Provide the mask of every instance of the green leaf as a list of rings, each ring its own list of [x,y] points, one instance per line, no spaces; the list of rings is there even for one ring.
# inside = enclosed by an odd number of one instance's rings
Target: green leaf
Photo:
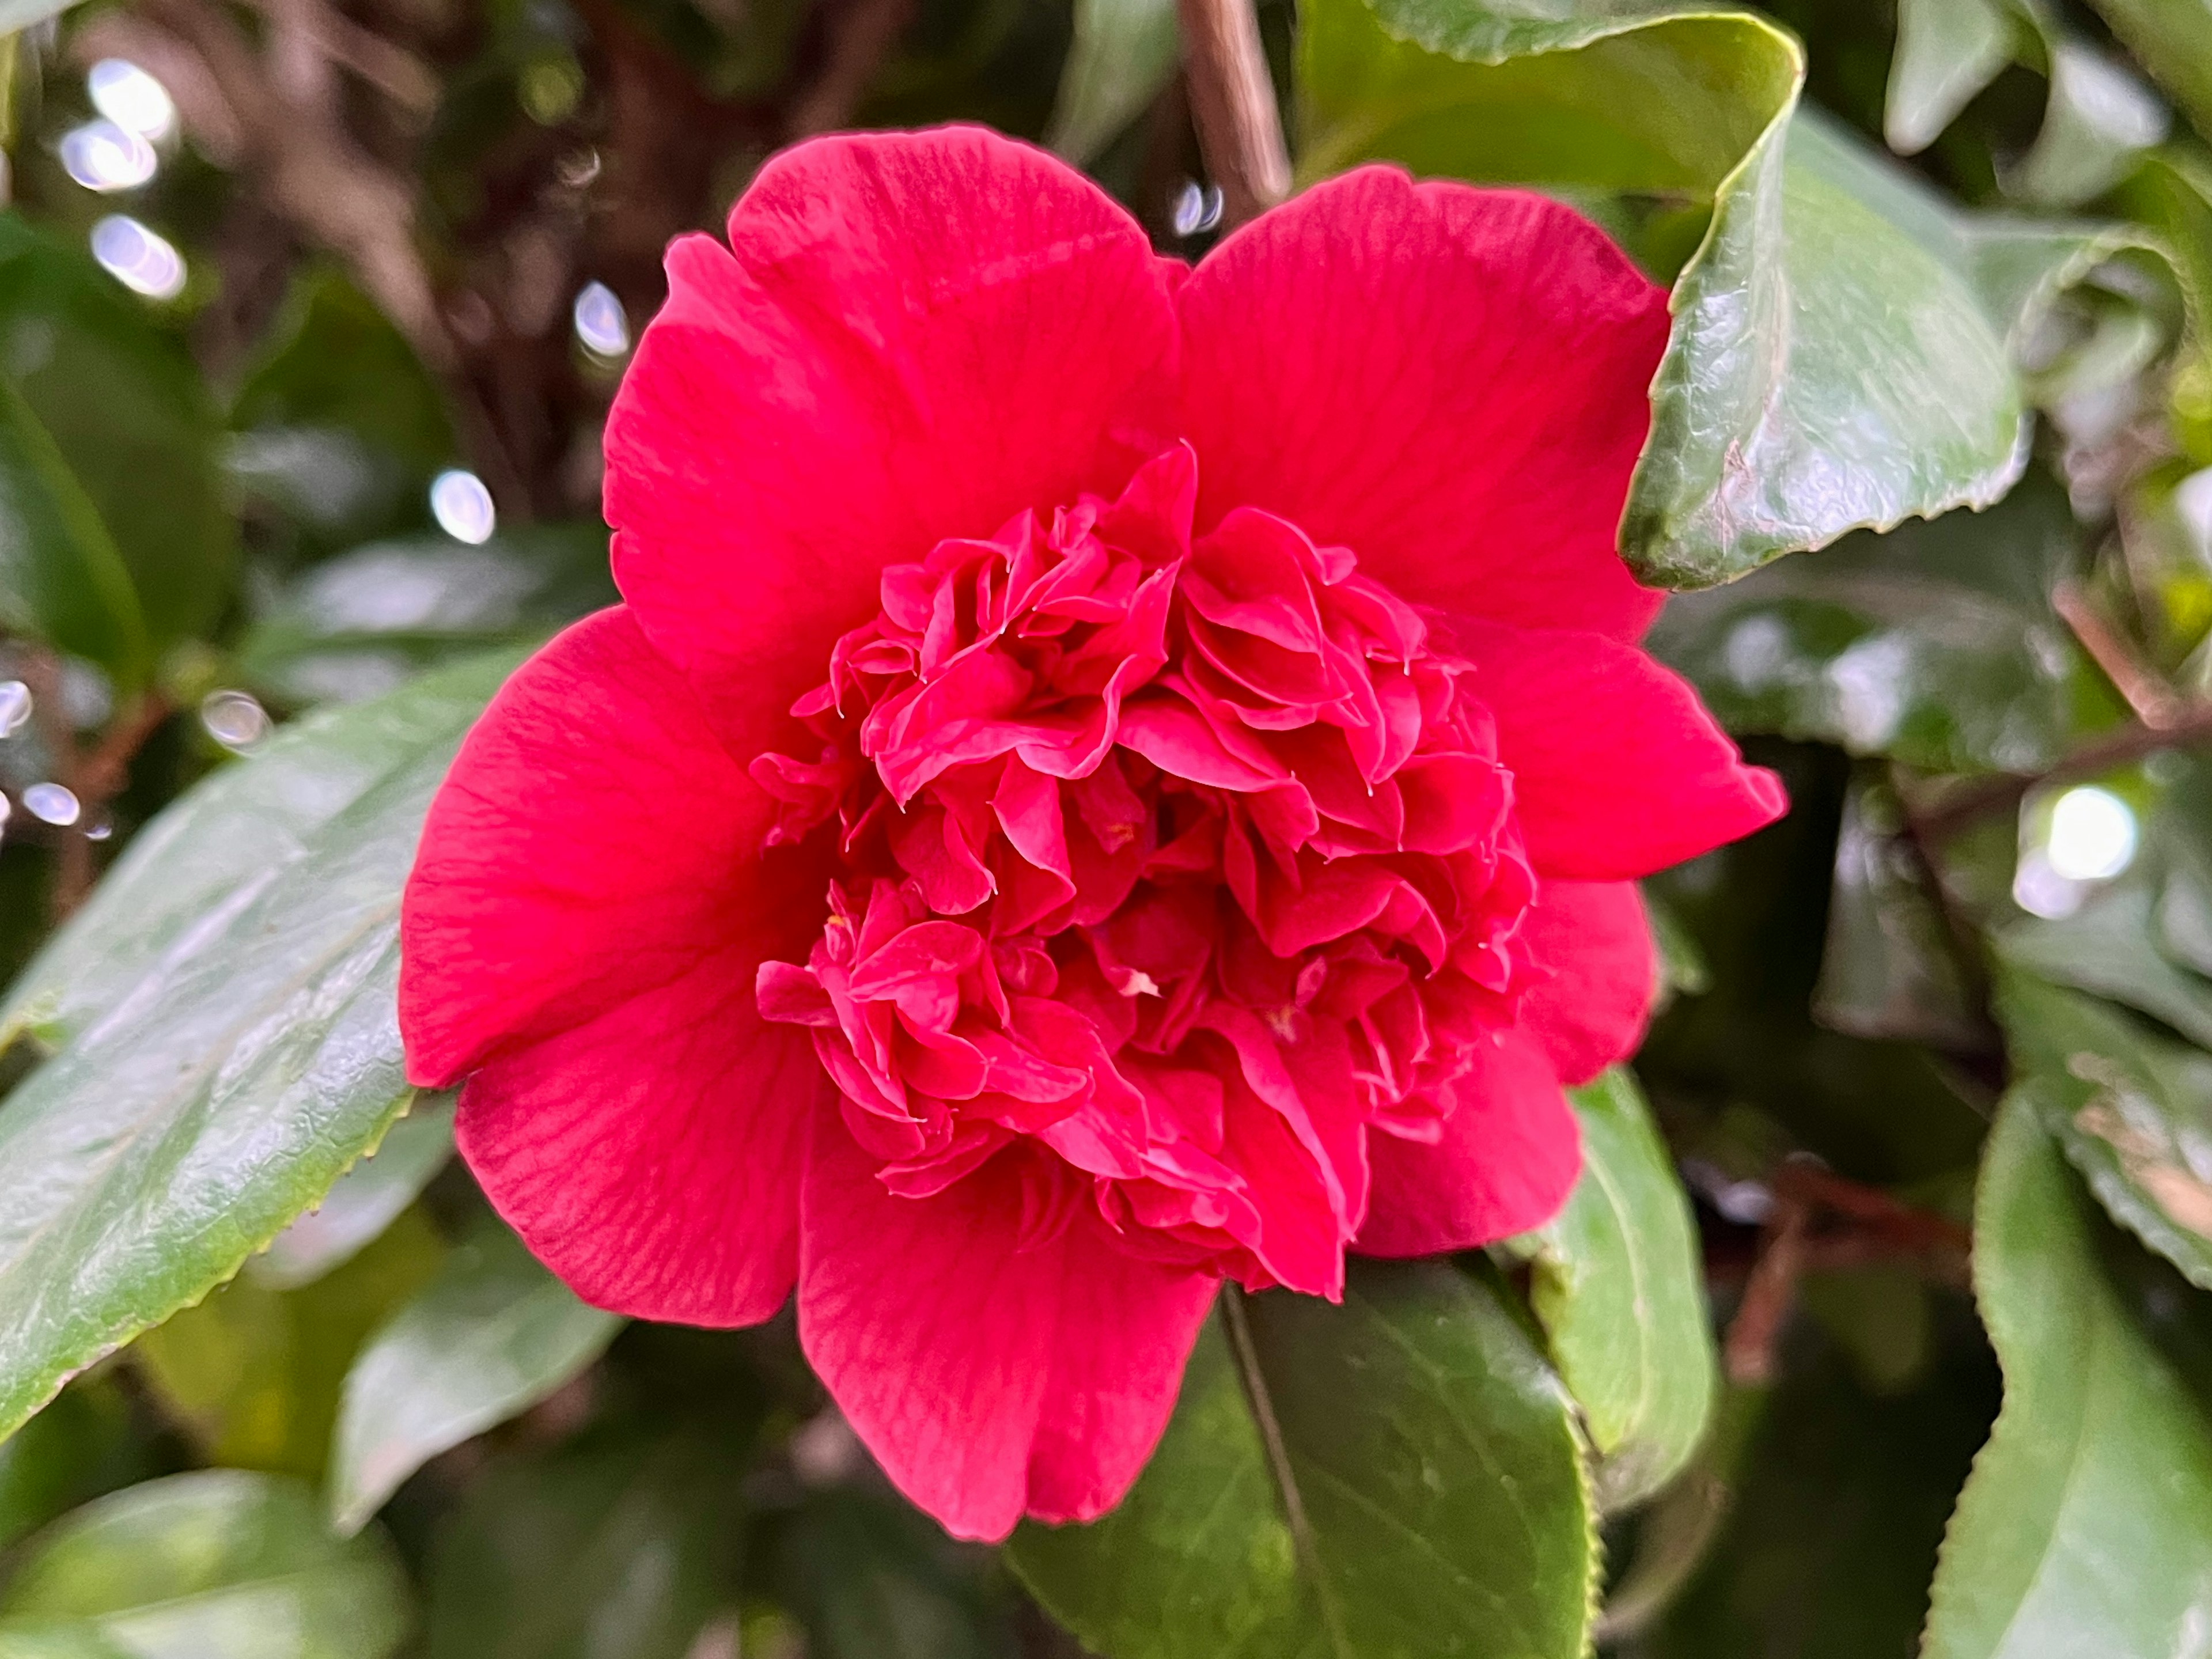
[[[1974,1269],[1979,1308],[2006,1377],[2003,1410],[1963,1492],[1945,1540],[1923,1650],[1925,1659],[2023,1659],[2054,1652],[2160,1656],[2202,1649],[2212,1611],[2212,1420],[2103,1264],[2100,1221],[2041,1123],[2034,1103],[2016,1093],[2002,1106],[1985,1160],[1977,1205]]]
[[[2137,60],[2174,100],[2203,136],[2212,138],[2212,0],[2092,0],[2093,7]]]
[[[2061,38],[2050,47],[2050,88],[2044,121],[2032,149],[2004,180],[2009,191],[2025,201],[2048,207],[2074,207],[2100,195],[2126,174],[2138,158],[2165,138],[2171,119],[2157,96],[2119,62],[2081,41]]]
[[[432,1553],[426,1659],[683,1659],[722,1597],[726,1569],[736,1553],[741,1462],[726,1444],[676,1434],[651,1442],[617,1441],[501,1462],[478,1484],[439,1531]]]
[[[238,668],[248,683],[278,701],[296,705],[380,696],[422,670],[501,644],[531,641],[619,599],[609,574],[606,531],[596,524],[527,526],[472,547],[439,535],[372,544],[317,564],[283,589],[240,646]]]
[[[331,1516],[342,1533],[357,1531],[404,1480],[425,1462],[544,1399],[594,1361],[623,1323],[619,1316],[586,1305],[536,1261],[507,1228],[493,1223],[452,1252],[441,1274],[374,1334],[347,1374],[333,1447],[329,1489]]]
[[[295,1291],[277,1291],[241,1276],[139,1337],[130,1355],[138,1375],[208,1462],[320,1479],[328,1462],[343,1385],[355,1357],[376,1328],[436,1274],[445,1248],[434,1228],[418,1212],[407,1217],[333,1273]]]
[[[1630,1073],[1617,1068],[1585,1088],[1571,1091],[1583,1136],[1583,1170],[1565,1209],[1554,1221],[1515,1244],[1534,1261],[1530,1305],[1549,1336],[1553,1359],[1579,1407],[1599,1461],[1593,1480],[1601,1505],[1613,1510],[1641,1502],[1666,1485],[1686,1463],[1705,1434],[1717,1386],[1717,1366],[1704,1295],[1702,1261],[1687,1202],[1648,1109]]]
[[[147,666],[143,623],[129,572],[96,509],[21,395],[0,381],[0,626],[46,641],[98,664],[125,685],[143,680]]]
[[[1990,940],[2002,960],[2019,969],[2063,985],[2113,999],[2154,1015],[2201,1045],[2212,1046],[2212,981],[2176,964],[2157,948],[2154,921],[2154,892],[2147,881],[2130,879],[2090,895],[2075,914],[2062,919],[2027,916],[1994,931]]]
[[[178,340],[155,323],[142,305],[77,249],[60,243],[13,215],[0,215],[0,368],[46,428],[106,526],[135,583],[146,630],[155,650],[210,629],[229,602],[238,556],[235,526],[218,463],[221,420],[197,368]]]
[[[245,1276],[264,1287],[283,1291],[310,1284],[344,1262],[382,1234],[448,1162],[453,1148],[454,1096],[418,1098],[391,1126],[380,1141],[334,1184],[313,1209],[297,1218],[245,1267]]]
[[[1934,771],[2031,770],[2054,762],[2075,734],[2069,690],[2076,655],[2047,595],[2075,556],[2081,535],[2062,489],[2039,468],[1988,512],[1905,524],[1886,534],[1859,532],[1813,559],[1788,560],[1721,588],[1672,599],[1650,635],[1650,649],[1693,681],[1708,706],[1728,728],[1835,743],[1857,755],[1884,756]]]
[[[32,1024],[69,1045],[31,1075],[0,1109],[0,1434],[15,1427],[70,1375],[229,1278],[375,1142],[408,1099],[394,1006],[399,896],[425,809],[465,730],[513,664],[503,655],[432,675],[383,700],[305,723],[184,797],[137,839],[113,876],[44,952],[9,1002],[6,1030]]]
[[[2202,1288],[2212,1290],[2212,1055],[2160,1037],[2106,1005],[2053,988],[2022,973],[2007,973],[1997,981],[1997,1007],[2007,1030],[2015,1068],[2014,1093],[2033,1109],[2110,1214]]]
[[[42,1536],[0,1595],[0,1652],[42,1653],[100,1652],[100,1643],[137,1659],[383,1659],[399,1647],[409,1622],[404,1579],[389,1546],[374,1535],[343,1542],[328,1533],[309,1493],[292,1481],[240,1471],[209,1469],[132,1487],[85,1506]]]
[[[1284,1292],[1228,1301],[1194,1354],[1170,1430],[1127,1499],[1091,1527],[1021,1528],[1007,1551],[1016,1570],[1053,1615],[1106,1659],[1363,1659],[1366,1656],[1516,1655],[1529,1659],[1576,1659],[1584,1650],[1596,1565],[1592,1507],[1569,1400],[1494,1279],[1444,1265],[1353,1262],[1342,1307]]]
[[[2021,291],[2022,316],[1989,303],[1980,270],[1984,229],[1815,112],[1798,107],[1803,55],[1791,37],[1747,14],[1627,5],[1544,16],[1452,0],[1306,0],[1300,59],[1310,140],[1301,169],[1311,177],[1370,156],[1399,160],[1418,172],[1711,203],[1706,234],[1674,283],[1671,340],[1652,387],[1653,423],[1623,518],[1623,554],[1644,581],[1693,587],[1729,580],[1787,551],[1824,545],[1850,530],[1989,504],[2003,495],[2025,464],[2027,427],[2010,352],[2016,331],[2112,233],[2066,227],[2070,252]]]
[[[1079,166],[1093,159],[1154,100],[1176,69],[1181,48],[1175,0],[1075,0],[1074,35],[1062,72],[1046,142],[1056,152]]]
[[[1883,122],[1885,140],[1900,155],[1912,155],[1926,148],[2012,60],[2017,30],[2001,0],[1899,0],[1898,42],[1891,66]]]

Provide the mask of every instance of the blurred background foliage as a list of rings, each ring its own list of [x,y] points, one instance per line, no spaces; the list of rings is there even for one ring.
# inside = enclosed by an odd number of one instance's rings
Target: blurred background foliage
[[[598,509],[600,423],[676,234],[711,226],[774,149],[833,127],[975,119],[1050,143],[1123,199],[1168,252],[1201,256],[1224,217],[1194,124],[1173,0],[0,0],[0,1657],[931,1659],[1432,1655],[1805,1659],[2201,1655],[2212,1628],[2212,15],[2206,0],[1780,0],[1765,13],[1641,0],[1263,0],[1257,18],[1302,182],[1367,158],[1553,191],[1596,217],[1674,296],[1676,322],[1622,539],[1642,576],[1678,588],[1651,641],[1792,793],[1786,822],[1650,883],[1668,999],[1636,1066],[1578,1093],[1589,1172],[1558,1223],[1476,1261],[1358,1269],[1342,1310],[1278,1295],[1224,1300],[1158,1457],[1124,1508],[1092,1528],[1027,1528],[1000,1553],[951,1543],[889,1491],[806,1371],[787,1319],[742,1334],[632,1326],[580,1304],[526,1255],[452,1158],[452,1101],[408,1097],[391,1011],[397,896],[424,805],[467,721],[534,641],[612,598]]]

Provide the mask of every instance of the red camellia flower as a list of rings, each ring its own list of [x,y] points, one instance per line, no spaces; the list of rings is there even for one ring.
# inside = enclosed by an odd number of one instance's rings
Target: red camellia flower
[[[1392,1256],[1459,1249],[1530,1228],[1557,1212],[1579,1168],[1576,1124],[1561,1093],[1634,1048],[1653,993],[1653,950],[1632,879],[1761,826],[1784,805],[1675,679],[1632,644],[1660,605],[1617,559],[1614,534],[1668,325],[1662,298],[1593,227],[1551,201],[1363,169],[1319,186],[1230,237],[1194,269],[1158,256],[1123,210],[1052,158],[981,130],[819,139],[771,161],[732,212],[727,245],[688,237],[608,423],[606,506],[623,604],[569,629],[514,675],[469,738],[431,811],[404,904],[401,1017],[415,1081],[465,1087],[459,1144],[492,1203],[587,1300],[641,1316],[726,1326],[767,1319],[796,1287],[800,1340],[832,1395],[896,1485],[958,1534],[1001,1537],[1022,1515],[1087,1519],[1117,1501],[1156,1443],[1218,1281],[1338,1296],[1346,1249]]]

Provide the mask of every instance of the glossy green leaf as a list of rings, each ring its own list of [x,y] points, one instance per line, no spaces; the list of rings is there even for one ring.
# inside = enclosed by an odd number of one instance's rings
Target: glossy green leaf
[[[198,370],[176,339],[151,319],[143,305],[79,252],[8,214],[0,217],[0,368],[45,427],[103,520],[133,579],[147,632],[155,649],[210,629],[229,602],[238,554],[235,525],[218,465],[221,421]]]
[[[520,655],[517,651],[459,665],[374,702],[313,716],[284,727],[249,760],[216,770],[139,832],[68,926],[55,934],[0,1003],[0,1043],[27,1034],[51,1048],[64,1046],[135,996],[157,994],[158,975],[210,949],[204,929],[230,925],[285,881],[312,889],[313,879],[299,870],[365,833],[380,809],[404,821],[394,792],[427,771],[433,783],[459,738]],[[413,823],[399,831],[411,850]]]
[[[146,641],[135,587],[106,526],[46,431],[18,392],[0,382],[0,627],[52,643],[96,663],[125,684],[142,678],[146,668]]]
[[[185,797],[135,843],[118,871],[27,972],[9,1018],[68,1038],[0,1109],[0,1432],[14,1428],[75,1371],[229,1278],[374,1143],[408,1099],[394,1006],[399,896],[425,809],[464,731],[513,664],[504,656],[454,668],[287,736]]]
[[[281,1291],[240,1276],[140,1336],[130,1353],[134,1372],[207,1462],[320,1479],[329,1461],[342,1388],[353,1360],[374,1330],[436,1274],[445,1248],[434,1226],[419,1212],[407,1216],[341,1267],[300,1289]]]
[[[2074,915],[2063,918],[2024,917],[1996,931],[1991,940],[2002,959],[2019,969],[2065,986],[2113,999],[2154,1015],[2201,1045],[2212,1046],[2212,981],[2174,963],[2157,947],[2154,922],[2154,896],[2147,882],[2128,880],[2089,896]]]
[[[1079,165],[1090,161],[1147,107],[1176,71],[1181,44],[1174,0],[1075,0],[1074,39],[1065,63],[1046,142],[1054,150]]]
[[[1997,240],[2006,275],[2020,262],[2009,228],[1971,220],[1826,118],[1797,106],[1804,63],[1794,40],[1747,14],[1630,6],[1544,16],[1439,0],[1307,0],[1300,55],[1310,137],[1303,170],[1313,176],[1370,156],[1399,160],[1419,172],[1711,201],[1711,223],[1673,292],[1674,331],[1652,388],[1653,423],[1623,517],[1623,553],[1644,580],[1680,588],[1729,581],[1785,552],[1824,545],[1848,532],[1996,501],[2020,475],[2028,429],[2010,352],[2018,329],[2110,239],[2104,230],[2062,227],[2037,277],[1994,297],[1983,273],[1985,240]]]
[[[737,1554],[739,1486],[743,1468],[728,1446],[677,1434],[649,1441],[617,1440],[503,1462],[487,1474],[440,1530],[432,1552],[426,1659],[683,1659],[720,1601]]]
[[[306,1285],[343,1264],[383,1232],[449,1161],[453,1147],[454,1096],[417,1097],[368,1155],[341,1176],[313,1208],[296,1218],[244,1268],[246,1277],[268,1288],[283,1290]]]
[[[1987,1154],[1977,1205],[1974,1268],[1980,1311],[2005,1373],[2005,1406],[1961,1497],[1944,1542],[1923,1651],[1927,1659],[2044,1659],[2049,1655],[2170,1656],[2201,1650],[2212,1624],[2212,1418],[2108,1269],[2098,1213],[2075,1183],[2033,1103],[2015,1093],[2001,1109]]]
[[[595,524],[526,526],[473,547],[439,535],[372,544],[317,564],[283,589],[240,646],[238,669],[248,683],[281,702],[303,704],[380,696],[427,668],[509,641],[530,641],[619,599],[609,573],[606,531]]]
[[[1752,153],[1717,199],[1709,238],[1674,288],[1675,333],[1653,387],[1654,423],[1624,517],[1624,550],[1642,577],[1674,586],[1706,586],[1740,575],[1784,552],[1826,544],[1847,531],[1991,503],[2007,492],[2026,460],[2026,423],[2004,334],[1992,324],[1942,205],[1824,122],[1802,115]]]
[[[1672,599],[1649,636],[1651,651],[1692,680],[1716,715],[1734,732],[1766,732],[1834,743],[1856,754],[1893,757],[1932,771],[2028,770],[2051,763],[2075,734],[2069,688],[2076,653],[2047,596],[2082,538],[2062,489],[2039,469],[1989,511],[1905,524],[1886,534],[1859,532],[1813,559],[1788,560],[1727,586]]]
[[[1891,66],[1883,122],[1885,140],[1899,154],[1912,155],[1926,148],[2012,60],[2016,27],[2002,0],[1899,0],[1897,45]]]
[[[2048,1133],[2054,1135],[2108,1212],[2201,1287],[2212,1291],[2212,1055],[2158,1036],[2107,1005],[2051,987],[2022,973],[2001,976],[1996,998],[2014,1062],[2014,1093],[2035,1110]]]
[[[344,1533],[357,1530],[410,1474],[430,1458],[541,1401],[594,1361],[623,1323],[619,1316],[586,1305],[537,1261],[504,1225],[488,1224],[452,1252],[441,1275],[377,1331],[348,1372],[332,1450],[329,1491],[333,1522]]]
[[[1599,1461],[1593,1478],[1598,1500],[1608,1510],[1637,1504],[1664,1486],[1686,1463],[1705,1431],[1716,1394],[1717,1369],[1703,1285],[1703,1267],[1689,1206],[1650,1112],[1629,1073],[1618,1068],[1571,1095],[1583,1136],[1583,1169],[1565,1208],[1553,1222],[1515,1244],[1533,1263],[1530,1305],[1547,1333],[1554,1362],[1577,1403]]]
[[[389,1545],[374,1535],[342,1542],[327,1531],[308,1492],[289,1480],[240,1471],[210,1469],[134,1486],[84,1507],[42,1535],[0,1594],[0,1652],[70,1653],[61,1641],[91,1639],[137,1659],[382,1659],[398,1649],[410,1623],[404,1578]]]
[[[2093,0],[2093,8],[2186,114],[2202,135],[2212,138],[2212,0]]]
[[[2076,40],[2059,39],[2050,47],[2050,88],[2045,118],[2033,147],[2005,179],[2009,191],[2027,202],[2055,209],[2077,206],[2101,194],[2125,175],[2137,159],[2165,137],[2171,120],[2164,104],[2130,70],[2107,54]]]
[[[1522,1659],[1577,1659],[1584,1647],[1596,1565],[1592,1507],[1569,1399],[1495,1281],[1447,1265],[1353,1263],[1343,1306],[1281,1292],[1230,1303],[1200,1341],[1164,1443],[1122,1505],[1091,1527],[1023,1527],[1009,1547],[1010,1560],[1047,1609],[1105,1659],[1340,1659],[1511,1654]]]

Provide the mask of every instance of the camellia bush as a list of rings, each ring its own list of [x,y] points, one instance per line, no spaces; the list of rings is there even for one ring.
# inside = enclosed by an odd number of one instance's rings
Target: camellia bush
[[[2203,0],[1785,0],[1771,12],[1619,0],[0,0],[0,1659],[2200,1659],[2212,1650],[2212,8]]]

